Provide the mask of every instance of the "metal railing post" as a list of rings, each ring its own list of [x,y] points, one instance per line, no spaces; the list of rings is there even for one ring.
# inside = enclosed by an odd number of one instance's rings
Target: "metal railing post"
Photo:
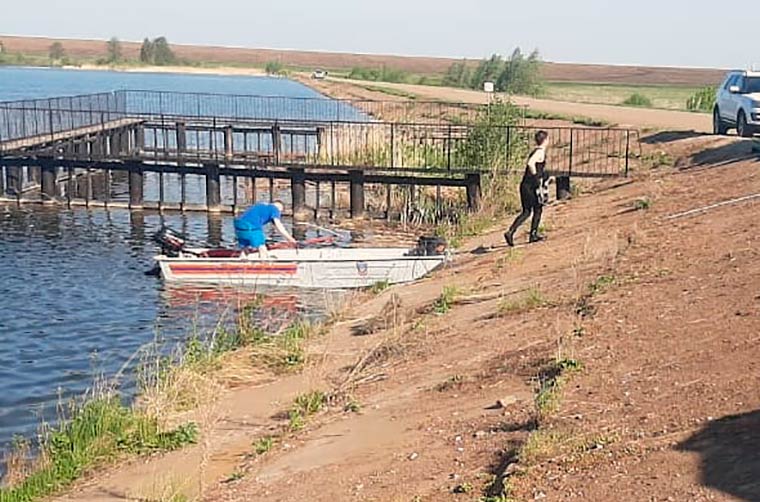
[[[569,160],[568,175],[572,174],[573,163],[574,147],[574,130],[572,127],[570,130],[569,157]]]
[[[391,123],[390,126],[390,167],[395,169],[395,136],[394,123]]]
[[[447,170],[451,171],[451,154],[452,132],[452,126],[450,123],[448,126],[447,137],[448,135],[447,142]]]
[[[52,102],[49,102],[48,119],[51,141],[55,140],[54,139],[53,123],[53,119]],[[26,130],[24,130],[24,134],[26,137]],[[22,116],[24,115],[23,113]]]
[[[506,148],[507,152],[506,171],[508,175],[511,170],[511,140],[512,126],[508,124],[506,132],[506,142],[507,140]]]

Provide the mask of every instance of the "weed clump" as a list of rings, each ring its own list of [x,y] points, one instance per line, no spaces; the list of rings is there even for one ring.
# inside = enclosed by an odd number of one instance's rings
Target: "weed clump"
[[[538,379],[539,387],[535,397],[535,403],[537,414],[539,419],[544,419],[556,411],[559,405],[561,389],[565,382],[566,375],[583,370],[583,366],[581,362],[575,359],[564,358],[555,360],[540,372]]]
[[[435,314],[442,315],[448,313],[451,309],[459,293],[457,286],[445,286],[439,297],[435,301],[433,304],[433,310]]]
[[[634,93],[621,103],[626,106],[650,108],[653,106],[651,99],[644,95],[640,93]]]
[[[266,436],[258,439],[253,444],[254,452],[260,456],[265,454],[270,451],[273,447],[275,442],[275,438],[270,436]]]
[[[327,403],[327,396],[324,392],[318,391],[312,391],[312,392],[301,394],[296,397],[292,406],[288,413],[289,424],[288,429],[293,432],[300,430],[304,427],[308,418],[322,410]]]
[[[639,198],[634,201],[633,207],[635,211],[647,210],[651,207],[652,203],[651,199],[647,197],[642,197],[644,198]]]
[[[378,295],[386,290],[390,287],[390,283],[387,279],[383,281],[376,282],[376,283],[369,287],[369,292],[374,295]]]

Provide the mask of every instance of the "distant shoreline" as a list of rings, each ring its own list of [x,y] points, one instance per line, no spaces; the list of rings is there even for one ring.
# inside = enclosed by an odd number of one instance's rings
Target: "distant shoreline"
[[[55,69],[89,71],[107,71],[129,73],[175,74],[198,75],[239,76],[248,76],[278,78],[277,76],[268,75],[264,70],[256,68],[242,68],[219,66],[221,67],[208,68],[176,65],[170,66],[110,66],[90,64],[84,64],[82,65],[46,66],[41,66],[7,65],[11,67],[26,68]]]
[[[276,62],[283,66],[308,71],[320,68],[331,72],[349,71],[353,68],[387,68],[404,71],[417,76],[440,77],[446,73],[452,64],[461,62],[463,58],[388,55],[251,48],[172,44],[171,48],[179,60],[234,67],[231,72],[211,68],[210,73],[235,74],[239,72],[260,71],[269,63]],[[544,79],[551,82],[580,82],[600,84],[659,85],[680,85],[693,86],[718,85],[726,71],[713,68],[684,68],[665,66],[644,66],[617,64],[612,65],[546,62],[541,66]],[[106,55],[106,40],[90,40],[16,36],[0,34],[0,40],[8,54],[20,54],[38,58],[47,58],[51,44],[60,43],[66,54],[73,59],[94,61]],[[123,57],[131,61],[138,61],[142,42],[121,41]],[[475,58],[467,61],[474,65],[479,61]],[[188,68],[183,67],[181,73],[189,73]]]

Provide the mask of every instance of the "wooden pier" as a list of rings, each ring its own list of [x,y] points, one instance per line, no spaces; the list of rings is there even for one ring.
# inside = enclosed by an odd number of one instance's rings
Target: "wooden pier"
[[[349,216],[362,217],[367,207],[367,186],[385,186],[386,214],[390,214],[392,187],[400,187],[413,197],[428,187],[434,187],[436,206],[440,201],[442,188],[462,188],[462,199],[471,210],[480,205],[481,183],[487,178],[521,172],[526,150],[536,127],[512,126],[489,130],[485,145],[480,145],[482,133],[471,126],[446,123],[392,123],[363,120],[356,121],[300,119],[283,120],[239,115],[237,102],[233,116],[159,113],[165,111],[129,111],[127,98],[106,99],[110,108],[100,111],[82,97],[57,110],[51,103],[0,104],[0,195],[7,200],[113,207],[219,211],[233,211],[258,199],[257,179],[269,182],[269,199],[275,198],[275,185],[286,181],[295,214],[319,212],[328,197],[331,212],[338,210],[336,191],[347,194]],[[617,129],[565,128],[550,128],[550,170],[561,178],[557,189],[569,193],[570,176],[625,176],[628,171],[630,154],[639,137],[633,130]],[[203,191],[192,201],[185,187],[188,179],[202,180]],[[112,183],[116,176],[127,186],[127,193],[115,198]],[[252,192],[241,194],[239,180],[245,180]],[[316,190],[309,205],[307,185]],[[169,200],[167,192],[179,192],[178,200]],[[146,190],[155,193],[153,200],[146,200]],[[231,193],[223,193],[223,185],[232,185]],[[175,186],[166,186],[165,179],[171,177]]]

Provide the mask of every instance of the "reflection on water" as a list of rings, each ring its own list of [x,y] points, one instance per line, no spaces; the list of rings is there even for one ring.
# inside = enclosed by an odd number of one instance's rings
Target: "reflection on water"
[[[0,444],[6,444],[14,434],[33,435],[41,415],[51,418],[57,399],[79,394],[92,383],[94,374],[113,375],[143,346],[152,342],[158,333],[169,344],[179,342],[192,332],[202,333],[213,329],[220,322],[234,322],[240,308],[256,302],[256,321],[267,330],[279,330],[300,316],[317,318],[338,305],[341,294],[316,291],[243,291],[227,288],[165,286],[162,281],[144,274],[151,266],[156,250],[149,237],[165,223],[201,241],[233,246],[234,234],[232,218],[201,214],[175,214],[161,216],[155,213],[94,210],[61,210],[57,208],[0,206],[0,256],[2,261],[0,289]]]

